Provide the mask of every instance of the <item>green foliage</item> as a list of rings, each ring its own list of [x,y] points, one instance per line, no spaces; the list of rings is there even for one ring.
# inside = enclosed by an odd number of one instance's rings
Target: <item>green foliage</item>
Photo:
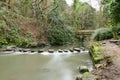
[[[101,44],[97,42],[93,42],[92,44],[91,42],[90,52],[92,55],[93,59],[96,64],[99,63],[100,63],[100,61],[104,59],[104,48]]]
[[[80,0],[74,0],[74,2],[72,8],[73,9],[72,14],[73,18],[72,16],[73,22],[72,26],[76,28],[77,29],[83,29],[90,28],[94,27],[95,23],[94,25],[95,15],[95,9],[94,9],[87,3],[82,3],[78,1]]]
[[[21,3],[25,3],[23,4],[26,6],[25,4],[30,4],[26,2],[30,1],[29,2],[31,1],[27,0],[25,1],[20,2],[22,1],[15,1],[14,11],[7,8],[9,7],[5,6],[0,7],[0,16],[1,14],[0,19],[0,47],[3,47],[7,45],[14,45],[18,46],[25,47],[29,46],[32,42],[34,40],[30,39],[32,38],[32,34],[28,33],[28,31],[24,32],[24,36],[22,31],[21,29],[21,26],[16,23],[22,23],[19,21],[24,19],[26,18],[19,14],[23,13],[23,12],[19,10],[22,10],[20,6],[23,6],[19,4]],[[18,12],[17,10],[18,8]],[[28,5],[27,6],[28,8]],[[22,13],[19,13],[20,12]]]
[[[71,31],[65,28],[63,28],[59,26],[54,26],[52,27],[48,30],[47,35],[49,40],[52,45],[62,45],[66,43],[67,42],[72,42],[73,40],[73,35]]]
[[[116,1],[112,3],[111,6],[110,10],[111,12],[112,19],[115,24],[120,23],[120,13],[119,15],[120,11],[120,1],[114,0]]]
[[[60,13],[62,13],[60,9],[61,9],[61,6],[57,6],[59,7],[56,7],[56,9],[49,13],[48,14],[48,24],[52,25],[50,26],[55,26],[56,25],[60,26],[65,24],[65,16],[62,16],[64,15]]]
[[[119,39],[120,36],[118,36],[120,33],[120,26],[118,24],[117,26],[113,26],[112,28],[113,36],[114,39]]]
[[[119,16],[120,10],[120,1],[118,0],[102,0],[101,2],[104,6],[104,12],[108,14],[109,18],[108,21],[115,25],[119,23],[120,23],[120,14]]]
[[[54,0],[53,7],[52,11],[49,12],[47,16],[48,20],[46,21],[48,21],[48,25],[52,27],[48,27],[47,30],[48,28],[47,33],[47,34],[49,41],[52,45],[62,45],[66,43],[67,42],[72,42],[73,40],[73,33],[69,30],[70,28],[69,26],[69,29],[67,28],[68,24],[66,20],[67,16],[65,16],[65,9],[66,11],[65,6],[66,4],[64,0]]]
[[[118,25],[119,26],[114,26],[112,27],[112,31],[118,34],[120,31],[120,26]]]
[[[3,36],[1,36],[0,39],[0,48],[4,47],[3,46],[8,44],[8,43],[5,37]]]
[[[18,14],[23,15],[21,16],[31,17],[32,15],[32,4],[33,0],[14,0],[14,6],[13,10]]]
[[[80,5],[78,4],[80,4],[79,0],[74,0],[73,4],[74,2],[73,6],[73,10],[76,12],[79,12]]]
[[[108,4],[107,5],[114,1],[115,0],[101,0],[101,3],[104,5]]]
[[[82,79],[83,78],[89,78],[91,74],[90,72],[87,72],[83,73]]]
[[[1,33],[0,31],[0,37],[1,35],[0,40],[0,47],[2,47],[6,45],[14,45],[21,46],[24,47],[22,46],[26,47],[29,46],[32,42],[31,38],[31,34],[27,33],[29,34],[24,35],[24,38],[23,35],[20,33],[20,29],[17,27],[12,27],[8,32],[8,30],[4,28],[0,28],[2,31]],[[30,35],[30,36],[29,37],[29,35]]]
[[[92,36],[92,40],[97,40],[98,41],[112,38],[113,37],[112,32],[113,31],[109,28],[102,28],[98,29],[94,32]]]

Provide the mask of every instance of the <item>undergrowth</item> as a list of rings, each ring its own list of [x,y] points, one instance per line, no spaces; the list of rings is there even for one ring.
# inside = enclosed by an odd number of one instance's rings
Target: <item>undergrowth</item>
[[[96,30],[95,31],[92,35],[91,39],[94,40],[98,41],[112,38],[113,37],[112,32],[113,31],[109,28],[100,28]]]
[[[64,28],[60,26],[55,26],[51,27],[48,31],[47,34],[49,41],[52,45],[62,45],[68,42],[73,42],[73,33],[69,30],[66,28]]]

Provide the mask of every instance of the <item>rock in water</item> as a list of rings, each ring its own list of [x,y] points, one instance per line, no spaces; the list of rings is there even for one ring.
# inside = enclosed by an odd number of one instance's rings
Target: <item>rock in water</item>
[[[79,48],[74,48],[74,50],[80,52],[82,50]]]
[[[65,49],[64,52],[68,52],[69,51]]]
[[[74,52],[74,50],[72,49],[68,50],[71,52]]]
[[[53,49],[49,49],[48,52],[50,53],[54,53],[54,50]]]
[[[77,76],[75,80],[82,80],[82,78],[78,77]]]
[[[64,51],[60,49],[57,51],[61,53]]]
[[[83,47],[80,49],[83,51],[87,50]]]
[[[8,46],[5,51],[16,51],[14,50],[18,47],[14,46]]]
[[[89,69],[85,66],[80,66],[79,68],[79,72],[82,73],[89,72]]]
[[[38,50],[38,54],[39,53],[45,52],[42,50]]]
[[[31,50],[32,53],[36,51],[32,50]]]

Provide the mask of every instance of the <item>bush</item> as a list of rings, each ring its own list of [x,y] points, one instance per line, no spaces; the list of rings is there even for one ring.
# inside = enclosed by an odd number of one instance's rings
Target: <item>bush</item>
[[[120,31],[120,26],[116,26],[112,28],[112,31],[118,34]]]
[[[13,27],[10,29],[9,30],[4,27],[0,27],[0,37],[1,35],[0,40],[0,48],[5,46],[8,45],[14,45],[22,47],[28,47],[32,42],[31,36],[33,36],[29,33],[27,33],[23,36],[20,32],[20,29],[17,27]]]
[[[120,26],[118,25],[113,27],[112,26],[113,36],[114,39],[119,39],[120,35],[119,37],[120,33]]]
[[[109,39],[113,37],[112,32],[113,31],[109,28],[102,28],[95,30],[95,31],[92,36],[92,40],[100,41],[101,40]]]
[[[62,45],[66,43],[67,42],[72,42],[73,40],[73,35],[71,31],[65,28],[63,28],[59,26],[52,26],[54,27],[50,27],[50,28],[47,32],[47,34],[49,41],[51,45]]]

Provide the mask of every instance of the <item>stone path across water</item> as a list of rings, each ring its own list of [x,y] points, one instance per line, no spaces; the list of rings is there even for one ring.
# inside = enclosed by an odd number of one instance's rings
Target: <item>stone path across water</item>
[[[66,54],[79,53],[87,53],[90,51],[84,48],[83,49],[81,48],[67,49],[62,49],[64,50],[60,49],[56,50],[52,49],[44,50],[40,49],[34,50],[35,49],[31,49],[17,48],[18,47],[10,49],[5,49],[0,51],[0,55],[2,52],[2,54],[13,55],[26,54],[41,54],[45,55],[58,54]]]

